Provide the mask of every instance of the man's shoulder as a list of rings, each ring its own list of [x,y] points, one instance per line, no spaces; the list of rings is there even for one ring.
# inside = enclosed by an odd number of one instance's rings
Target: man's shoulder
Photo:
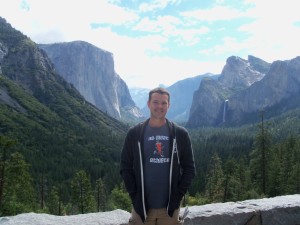
[[[169,120],[168,122],[171,128],[171,131],[176,137],[184,135],[185,136],[184,134],[187,134],[188,136],[188,131],[185,127],[174,122]]]
[[[172,121],[169,122],[172,124],[172,125],[176,130],[177,131],[187,132],[187,129],[183,126],[176,123]]]
[[[141,130],[144,126],[146,124],[147,120],[145,121],[143,121],[138,123],[134,125],[129,128],[129,132],[134,132],[139,131],[137,132],[141,131]]]

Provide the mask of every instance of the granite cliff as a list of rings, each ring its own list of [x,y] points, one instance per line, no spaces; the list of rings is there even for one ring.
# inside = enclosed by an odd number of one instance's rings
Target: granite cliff
[[[129,90],[126,84],[115,71],[114,66],[113,54],[107,51],[101,49],[89,43],[81,41],[74,41],[74,42],[47,44],[40,44],[39,47],[45,51],[53,63],[56,70],[65,80],[73,84],[76,89],[83,95],[85,99],[107,114],[117,119],[132,119],[142,117],[142,115],[139,109],[135,104],[130,95]]]
[[[271,64],[252,56],[248,56],[248,61],[235,56],[228,58],[220,76],[217,80],[207,78],[202,81],[198,90],[194,94],[187,127],[215,126],[226,125],[230,126],[235,125],[240,125],[259,121],[258,113],[262,110],[266,112],[266,118],[270,118],[274,116],[292,109],[300,107],[299,95],[300,91],[300,56],[291,60],[281,61],[276,61]]]
[[[216,75],[209,73],[205,73],[207,74],[200,75],[182,80],[178,81],[172,85],[168,87],[167,88],[170,93],[171,97],[170,99],[171,101],[171,106],[168,112],[168,118],[175,121],[180,122],[185,122],[188,120],[189,112],[190,108],[192,104],[193,94],[199,87],[200,84],[202,80],[208,77],[212,79],[217,79],[218,75]]]

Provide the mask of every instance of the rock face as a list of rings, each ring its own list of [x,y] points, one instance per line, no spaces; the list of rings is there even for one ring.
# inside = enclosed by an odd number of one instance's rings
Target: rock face
[[[224,125],[242,125],[247,123],[251,123],[259,121],[258,112],[263,110],[269,112],[269,118],[273,115],[278,115],[291,109],[300,107],[300,57],[285,61],[276,61],[271,64],[250,55],[247,60],[232,56],[227,61],[220,76],[217,81],[206,79],[202,81],[198,90],[194,94],[187,127],[217,126]]]
[[[278,197],[253,200],[249,200],[238,202],[218,203],[199,206],[193,206],[189,207],[189,213],[185,219],[184,224],[187,225],[300,225],[300,194],[296,195],[280,196]],[[50,225],[81,225],[85,224],[92,225],[123,225],[127,224],[130,217],[130,213],[122,210],[113,210],[115,211],[65,216],[57,216],[45,214],[26,213],[10,217],[0,217],[0,224],[5,225],[17,225],[21,224],[32,225],[41,225],[45,224]],[[182,207],[181,214],[184,210]]]
[[[194,91],[198,90],[199,86],[203,79],[209,77],[215,80],[217,79],[219,75],[209,73],[205,73],[207,74],[197,75],[197,76],[181,80],[176,82],[167,88],[170,93],[170,101],[171,105],[169,109],[167,114],[167,118],[175,122],[180,123],[185,123],[188,119],[193,97]],[[144,116],[149,117],[149,110],[147,106],[148,94],[150,90],[146,89],[132,88],[130,91],[131,95],[135,102],[139,107],[142,111]]]
[[[228,88],[224,87],[217,81],[210,78],[205,78],[207,79],[203,79],[198,90],[194,92],[193,98],[193,102],[190,111],[190,116],[188,121],[187,126],[191,127],[206,126],[212,126],[218,123],[221,116],[222,110],[221,106],[226,98],[223,94],[229,92]]]
[[[251,114],[256,113],[261,110],[267,111],[277,115],[291,109],[300,107],[300,56],[294,59],[286,61],[277,61],[273,62],[268,72],[260,82],[255,83],[247,89],[238,94],[232,96],[229,101],[227,112],[228,120],[237,123],[244,121],[249,117],[251,122]]]
[[[214,75],[209,73],[206,74],[200,75],[182,80],[175,83],[167,88],[170,93],[170,103],[171,105],[167,115],[168,118],[174,121],[181,122],[186,122],[188,119],[190,110],[192,103],[193,95],[196,90],[198,90],[199,86],[203,79],[209,77],[216,80],[218,75]]]
[[[114,70],[114,62],[112,54],[88,43],[81,41],[68,42],[70,43],[43,44],[39,45],[47,54],[53,63],[56,70],[63,78],[74,85],[74,86],[84,97],[88,101],[104,112],[117,119],[128,118],[126,117],[138,118],[142,116],[140,111],[131,98],[127,85]]]
[[[252,56],[248,56],[248,61],[235,56],[233,56],[228,58],[226,64],[223,69],[222,73],[218,81],[224,86],[228,88],[235,89],[244,89],[252,85],[253,83],[262,79],[269,68],[268,63],[264,66],[259,66],[265,63],[261,60]]]

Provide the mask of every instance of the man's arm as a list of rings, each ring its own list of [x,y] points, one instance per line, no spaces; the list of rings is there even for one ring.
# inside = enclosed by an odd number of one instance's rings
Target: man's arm
[[[133,197],[137,190],[136,187],[136,182],[134,173],[133,168],[133,149],[132,144],[130,141],[131,132],[129,131],[125,139],[125,141],[122,148],[121,155],[120,169],[120,173],[125,185],[126,189],[128,192],[131,198]]]
[[[183,130],[181,138],[180,136],[181,141],[179,147],[180,160],[180,164],[182,169],[182,174],[181,179],[179,185],[179,189],[181,194],[184,195],[187,191],[191,184],[193,179],[194,179],[196,173],[195,170],[195,166],[193,150],[190,138],[188,133],[184,128]]]

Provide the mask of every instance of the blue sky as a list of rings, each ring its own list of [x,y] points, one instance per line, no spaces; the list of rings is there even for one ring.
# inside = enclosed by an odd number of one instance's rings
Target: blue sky
[[[226,59],[232,55],[247,59],[248,55],[253,55],[269,62],[277,60],[288,60],[300,55],[300,14],[297,0],[274,1],[270,0],[153,0],[146,1],[128,0],[78,0],[74,1],[64,0],[0,0],[0,16],[4,18],[14,27],[37,43],[67,42],[77,40],[86,41],[100,48],[113,53],[116,71],[129,87],[136,87],[153,88],[161,84],[170,85],[179,80],[210,72],[218,75],[226,63]]]

